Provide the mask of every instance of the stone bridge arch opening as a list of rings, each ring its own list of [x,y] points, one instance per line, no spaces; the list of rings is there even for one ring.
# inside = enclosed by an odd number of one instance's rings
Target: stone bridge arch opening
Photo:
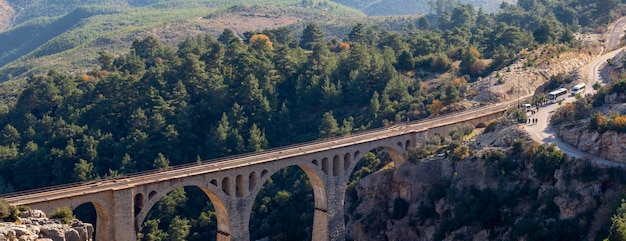
[[[97,240],[103,240],[107,238],[106,229],[107,224],[112,221],[108,207],[100,203],[96,202],[85,202],[75,207],[72,211],[75,217],[85,223],[89,223],[93,225],[94,231],[92,235]],[[100,231],[100,233],[97,232]]]
[[[135,213],[136,223],[136,229],[138,237],[149,235],[154,235],[159,237],[160,233],[167,233],[171,238],[173,234],[172,230],[176,228],[188,230],[189,235],[193,235],[195,240],[230,240],[223,238],[230,235],[231,230],[228,212],[222,198],[213,191],[207,188],[187,183],[186,185],[182,184],[174,185],[166,189],[160,190],[152,190],[147,193],[136,193],[134,199],[134,205],[143,204],[141,208],[135,207],[139,212]],[[187,240],[190,236],[180,238]]]
[[[349,219],[360,219],[365,218],[371,213],[362,213],[368,210],[357,210],[357,208],[360,203],[356,188],[360,181],[368,175],[379,171],[389,167],[401,165],[406,162],[405,151],[409,147],[414,143],[409,139],[405,140],[396,141],[394,145],[378,147],[368,151],[367,150],[361,154],[361,152],[356,152],[353,157],[354,162],[351,166],[346,167],[349,174],[346,187],[345,188],[344,211],[344,222],[346,225],[346,234],[349,235],[350,224]],[[349,152],[345,155],[348,156]]]
[[[272,173],[265,170],[259,179],[258,187],[250,193],[255,197],[249,222],[250,237],[252,241],[268,237],[272,240],[313,240],[317,237],[328,237],[328,225],[322,221],[327,219],[328,204],[326,191],[320,172],[332,176],[333,172],[330,168],[333,164],[333,160],[328,158],[309,160],[309,165],[291,165],[278,170]]]

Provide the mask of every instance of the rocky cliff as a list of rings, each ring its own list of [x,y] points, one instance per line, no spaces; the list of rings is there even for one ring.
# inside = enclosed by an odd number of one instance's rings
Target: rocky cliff
[[[0,32],[2,32],[12,26],[13,19],[15,12],[13,8],[11,6],[6,0],[0,0]]]
[[[602,133],[595,131],[591,131],[586,128],[586,125],[571,126],[567,125],[561,125],[558,129],[559,138],[571,145],[584,152],[604,158],[609,160],[626,163],[626,134],[621,134],[614,131],[609,131]]]
[[[0,241],[85,241],[89,241],[93,240],[94,229],[92,225],[78,220],[72,220],[70,224],[62,224],[60,220],[52,219],[48,219],[45,213],[38,210],[31,210],[22,213],[18,221],[14,223],[0,223]]]
[[[526,141],[518,141],[507,148],[474,149],[475,156],[458,162],[444,158],[438,158],[418,161],[412,160],[401,166],[377,172],[362,179],[356,187],[358,200],[348,212],[347,232],[349,240],[486,240],[597,240],[595,236],[602,236],[610,225],[610,217],[621,196],[619,191],[625,181],[614,179],[624,171],[612,168],[597,167],[587,161],[570,159],[550,146],[537,146]],[[521,150],[517,150],[520,146],[526,146]]]

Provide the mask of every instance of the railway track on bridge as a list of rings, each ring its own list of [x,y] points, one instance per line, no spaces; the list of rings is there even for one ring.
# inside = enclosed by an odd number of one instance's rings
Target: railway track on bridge
[[[125,189],[148,183],[171,180],[183,177],[203,174],[242,167],[294,157],[301,155],[339,148],[356,144],[369,142],[400,135],[417,132],[422,132],[431,128],[445,126],[505,111],[509,107],[517,105],[517,101],[510,101],[471,109],[416,121],[399,123],[390,126],[352,133],[347,136],[323,139],[269,149],[261,152],[243,154],[208,160],[198,163],[191,163],[174,166],[166,170],[152,170],[128,174],[115,178],[66,184],[5,194],[0,194],[0,196],[13,205],[27,205],[27,204],[61,199],[78,195]]]

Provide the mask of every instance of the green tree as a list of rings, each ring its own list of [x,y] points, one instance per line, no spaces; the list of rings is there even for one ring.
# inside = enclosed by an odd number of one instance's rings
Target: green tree
[[[430,23],[427,17],[420,17],[418,21],[418,28],[422,30],[427,30],[431,28]]]
[[[100,51],[96,53],[99,55],[98,61],[100,62],[101,68],[102,70],[111,71],[113,70],[113,64],[115,59],[114,55],[108,52],[104,51]]]
[[[617,209],[611,220],[612,220],[612,224],[609,231],[609,234],[605,241],[622,241],[626,240],[626,201],[622,198],[621,204]]]
[[[190,233],[190,227],[191,229],[190,221],[186,219],[175,216],[171,223],[170,224],[168,229],[169,239],[171,241],[183,241],[188,240],[187,238]]]
[[[349,118],[343,120],[342,125],[339,132],[342,134],[340,135],[348,135],[353,131],[354,127],[354,118],[350,116]]]
[[[357,23],[353,28],[349,34],[348,32],[347,39],[347,40],[355,43],[364,44],[366,39],[366,35],[365,28],[364,24],[360,23]]]
[[[7,124],[2,130],[0,133],[0,145],[9,145],[13,144],[18,145],[21,143],[21,137],[18,130],[13,126],[11,124]]]
[[[377,91],[375,91],[372,96],[370,103],[369,109],[370,113],[373,117],[374,118],[376,118],[380,110],[381,106],[379,99],[379,95]]]
[[[312,22],[312,23],[307,24],[307,25],[303,31],[302,36],[300,40],[300,47],[307,50],[312,50],[315,43],[320,41],[324,42],[324,35],[322,31],[318,25]]]
[[[94,164],[83,159],[80,159],[78,163],[75,164],[74,170],[74,174],[75,176],[78,181],[82,181],[91,180],[97,177],[97,175],[95,172],[94,168]]]
[[[247,151],[251,152],[255,152],[262,151],[263,149],[267,148],[268,144],[267,140],[266,140],[264,132],[259,128],[258,128],[256,124],[252,124],[252,127],[250,128],[249,135]]]
[[[138,239],[142,241],[166,241],[168,238],[168,234],[159,228],[160,219],[151,219],[146,221],[145,221],[143,225],[142,226],[141,233],[138,235]]]
[[[223,30],[222,34],[218,37],[218,39],[216,40],[225,45],[228,45],[231,41],[235,40],[239,40],[239,39],[231,29],[227,28]]]
[[[319,130],[319,136],[322,138],[337,136],[340,132],[339,126],[336,119],[335,118],[332,111],[327,111],[329,112],[324,113],[322,121],[318,128]]]
[[[160,50],[162,47],[162,43],[156,37],[152,36],[149,36],[141,40],[134,40],[131,48],[140,58],[145,59],[156,57],[156,55]]]
[[[160,152],[157,154],[157,158],[154,160],[153,167],[155,169],[162,170],[169,169],[170,165],[170,161],[161,153]]]

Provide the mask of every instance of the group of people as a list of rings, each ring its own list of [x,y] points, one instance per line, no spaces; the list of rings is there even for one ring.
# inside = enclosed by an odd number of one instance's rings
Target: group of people
[[[527,124],[536,124],[538,121],[538,119],[536,118],[529,118],[527,122]]]

